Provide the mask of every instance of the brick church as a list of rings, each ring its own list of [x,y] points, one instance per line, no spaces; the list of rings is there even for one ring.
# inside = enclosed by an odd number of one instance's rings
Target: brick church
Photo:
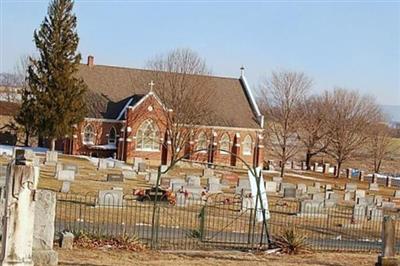
[[[86,64],[80,64],[79,74],[88,86],[86,98],[88,109],[88,114],[84,121],[75,127],[73,135],[59,143],[66,154],[81,155],[89,155],[99,157],[112,157],[132,163],[135,157],[140,157],[155,165],[168,163],[171,148],[166,133],[165,124],[160,122],[160,115],[164,105],[150,87],[158,85],[152,83],[156,76],[168,75],[168,72],[99,65],[94,64],[94,56],[89,56]],[[209,106],[218,117],[212,124],[198,125],[199,129],[188,144],[191,150],[206,149],[201,156],[196,156],[189,153],[186,160],[199,161],[210,164],[236,166],[240,167],[244,164],[234,156],[239,156],[250,165],[261,165],[264,157],[263,134],[263,117],[260,112],[247,82],[242,68],[240,78],[208,77],[213,82],[201,89],[212,91],[214,96],[210,100]],[[228,150],[233,154],[217,150],[219,149]]]

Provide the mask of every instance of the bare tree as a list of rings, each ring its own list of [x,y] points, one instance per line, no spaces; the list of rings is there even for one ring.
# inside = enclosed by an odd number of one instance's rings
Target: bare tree
[[[212,121],[212,113],[209,107],[209,101],[213,95],[213,91],[209,89],[211,81],[209,76],[210,72],[207,67],[204,59],[200,58],[198,54],[188,49],[175,49],[164,55],[158,56],[148,62],[148,69],[157,70],[155,80],[155,92],[165,106],[163,116],[166,130],[167,140],[162,145],[170,145],[171,163],[177,160],[187,147],[188,144],[199,129],[198,125],[209,125]]]
[[[369,155],[372,161],[373,171],[378,174],[382,165],[383,161],[387,159],[394,151],[393,147],[391,145],[392,138],[390,130],[386,124],[381,121],[376,123],[368,129],[369,139],[368,137],[367,150]]]
[[[259,99],[261,107],[267,118],[267,127],[266,138],[272,146],[273,152],[278,156],[281,161],[281,172],[280,174],[283,178],[286,162],[294,156],[298,152],[299,146],[299,140],[298,133],[301,124],[305,115],[298,111],[305,97],[311,86],[312,82],[304,73],[285,72],[273,72],[271,78],[262,85]]]
[[[331,92],[325,92],[324,99],[324,105],[328,110],[325,119],[329,137],[330,143],[326,150],[326,153],[333,157],[337,164],[337,170],[336,177],[340,177],[340,171],[343,163],[349,159],[360,149],[361,149],[368,139],[367,129],[376,121],[380,113],[379,107],[371,97],[365,96],[361,96],[356,92],[338,88]]]
[[[299,137],[306,151],[306,164],[308,171],[310,168],[310,164],[312,157],[320,153],[325,151],[329,143],[328,131],[325,125],[326,108],[323,103],[323,98],[320,96],[311,96],[304,101],[298,111],[305,117],[302,121],[299,126]]]

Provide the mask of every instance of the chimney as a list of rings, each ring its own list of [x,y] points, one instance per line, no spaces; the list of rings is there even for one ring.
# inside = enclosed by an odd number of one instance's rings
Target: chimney
[[[90,55],[89,54],[87,61],[87,65],[90,67],[94,66],[94,56]]]
[[[243,65],[242,65],[240,69],[241,73],[241,77],[245,76],[244,75],[244,71],[245,69]]]

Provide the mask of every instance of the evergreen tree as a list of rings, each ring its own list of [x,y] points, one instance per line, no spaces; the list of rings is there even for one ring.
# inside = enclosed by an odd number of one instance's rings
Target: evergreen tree
[[[24,142],[24,146],[29,146],[29,141],[30,137],[34,135],[37,131],[38,118],[37,113],[35,110],[37,103],[31,92],[28,87],[24,85],[22,92],[22,103],[21,107],[16,115],[14,119],[17,123],[19,128],[23,130],[25,137]]]
[[[51,141],[51,149],[54,150],[55,142],[56,138],[62,138],[71,133],[73,125],[79,123],[85,116],[86,108],[83,96],[87,88],[83,80],[76,77],[81,56],[77,51],[79,39],[76,30],[77,21],[76,16],[72,13],[73,5],[73,0],[53,0],[48,9],[48,15],[42,23],[39,29],[34,31],[34,41],[39,53],[38,59],[30,58],[31,63],[28,69],[28,84],[31,94],[28,98],[35,99],[23,103],[34,102],[33,110],[36,117],[35,122],[38,133],[44,137]]]

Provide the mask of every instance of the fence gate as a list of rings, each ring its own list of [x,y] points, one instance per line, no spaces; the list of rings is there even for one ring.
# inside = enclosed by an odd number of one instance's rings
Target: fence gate
[[[249,249],[258,248],[267,244],[267,236],[263,233],[264,229],[262,223],[257,222],[255,218],[255,211],[250,203],[249,206],[244,199],[243,201],[238,197],[227,196],[222,193],[210,198],[202,210],[201,229],[201,242],[207,247],[237,249]]]

